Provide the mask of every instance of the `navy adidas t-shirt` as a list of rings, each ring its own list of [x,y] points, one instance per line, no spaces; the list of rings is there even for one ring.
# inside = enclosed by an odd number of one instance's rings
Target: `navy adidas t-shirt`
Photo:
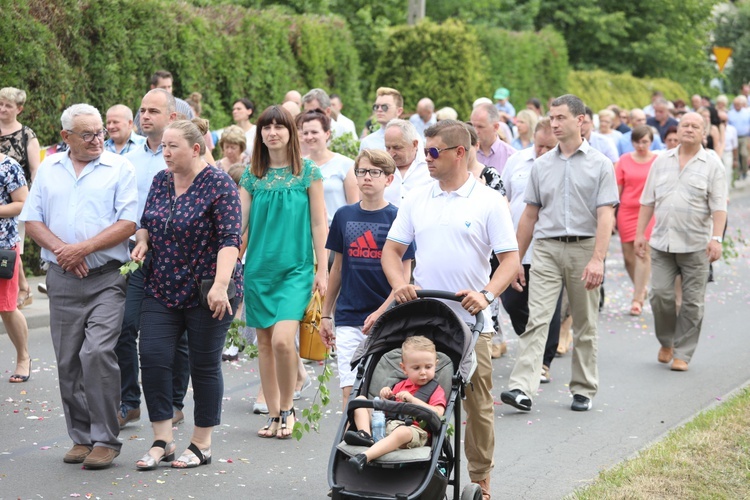
[[[383,209],[372,211],[363,210],[358,203],[341,207],[336,211],[331,224],[325,248],[342,254],[342,269],[341,290],[336,304],[335,321],[336,326],[362,326],[369,315],[381,306],[390,293],[391,288],[381,267],[381,256],[388,232],[397,214],[397,207],[390,203]],[[412,244],[407,250],[403,259],[414,259],[414,249]]]

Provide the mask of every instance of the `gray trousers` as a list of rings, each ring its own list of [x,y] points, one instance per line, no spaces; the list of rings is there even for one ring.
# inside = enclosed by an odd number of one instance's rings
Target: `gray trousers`
[[[75,444],[108,447],[119,451],[121,444],[118,440],[119,429],[117,415],[120,399],[120,372],[115,349],[124,313],[126,279],[118,272],[119,262],[112,262],[90,271],[88,276],[82,279],[51,263],[46,280],[49,298],[51,335],[57,360],[60,391],[69,435]]]
[[[654,317],[656,336],[662,347],[674,347],[674,357],[689,363],[697,346],[704,315],[705,294],[709,271],[709,262],[705,250],[688,253],[670,253],[657,250],[651,247],[652,287],[649,298]],[[676,311],[674,286],[675,279],[678,275],[682,275],[682,304],[678,315]]]

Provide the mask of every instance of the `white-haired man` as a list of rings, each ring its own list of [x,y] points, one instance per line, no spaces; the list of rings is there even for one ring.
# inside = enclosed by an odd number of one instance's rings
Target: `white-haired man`
[[[87,104],[75,104],[62,113],[62,138],[69,147],[68,151],[48,156],[42,163],[20,218],[26,222],[27,233],[42,247],[42,258],[49,263],[47,282],[50,311],[50,329],[57,362],[61,398],[69,435],[75,444],[64,456],[65,463],[82,463],[86,469],[108,468],[121,449],[117,412],[120,396],[120,373],[115,349],[124,313],[126,282],[118,268],[129,259],[127,238],[135,232],[138,198],[134,167],[125,157],[103,150],[105,132],[99,110]]]

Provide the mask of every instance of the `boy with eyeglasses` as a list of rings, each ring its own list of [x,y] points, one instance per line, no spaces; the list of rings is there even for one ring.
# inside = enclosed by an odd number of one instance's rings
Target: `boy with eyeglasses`
[[[385,310],[393,299],[390,286],[382,269],[380,259],[387,235],[397,214],[397,208],[384,199],[385,188],[392,182],[396,165],[390,155],[384,151],[365,149],[355,160],[354,170],[361,194],[361,202],[342,207],[336,212],[331,223],[326,248],[334,253],[334,261],[329,273],[328,292],[323,303],[320,333],[323,342],[329,347],[336,346],[340,386],[343,392],[344,410],[356,376],[350,365],[355,350],[375,321]],[[402,261],[404,277],[409,282],[414,251],[413,245],[405,253]],[[335,307],[335,323],[333,315]]]

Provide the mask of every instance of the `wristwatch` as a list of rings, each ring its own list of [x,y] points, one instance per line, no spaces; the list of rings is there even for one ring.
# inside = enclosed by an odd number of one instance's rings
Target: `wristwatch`
[[[722,242],[723,244],[723,238],[720,236],[714,236],[710,239],[716,241],[721,244]]]
[[[495,299],[495,295],[490,292],[486,290],[481,290],[480,293],[485,297],[488,302],[488,304],[491,304]]]

